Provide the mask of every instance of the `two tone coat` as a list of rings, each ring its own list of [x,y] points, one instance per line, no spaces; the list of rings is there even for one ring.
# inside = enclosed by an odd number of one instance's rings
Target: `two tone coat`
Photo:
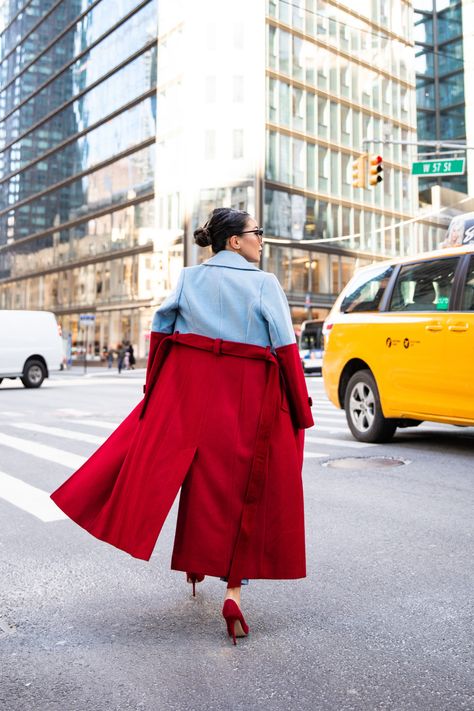
[[[303,430],[314,423],[286,298],[275,276],[262,271],[235,252],[223,250],[202,265],[183,269],[176,289],[154,314],[144,399],[90,459],[52,495],[52,499],[71,518],[95,536],[139,558],[149,560],[164,521],[180,488],[181,492],[171,568],[229,578],[229,585],[239,585],[242,578],[297,578],[305,576],[304,514],[301,474],[303,454]]]

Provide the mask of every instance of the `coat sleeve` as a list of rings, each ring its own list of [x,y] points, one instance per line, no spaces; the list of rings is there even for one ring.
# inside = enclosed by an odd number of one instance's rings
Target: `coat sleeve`
[[[148,379],[155,355],[162,340],[173,332],[178,311],[179,301],[184,281],[184,268],[180,274],[176,288],[171,293],[154,314],[150,336],[150,343],[146,373],[146,383],[148,383]],[[146,384],[142,390],[146,391]]]
[[[301,429],[312,427],[314,423],[311,410],[312,402],[308,395],[304,374],[293,328],[288,304],[286,296],[275,275],[267,273],[262,287],[261,298],[261,308],[263,316],[268,324],[271,345],[278,361],[285,385],[286,392],[294,424]]]
[[[179,302],[184,282],[184,274],[185,270],[183,269],[180,274],[176,288],[169,295],[157,310],[154,315],[151,328],[152,332],[159,332],[168,335],[174,332],[174,326],[178,312]]]

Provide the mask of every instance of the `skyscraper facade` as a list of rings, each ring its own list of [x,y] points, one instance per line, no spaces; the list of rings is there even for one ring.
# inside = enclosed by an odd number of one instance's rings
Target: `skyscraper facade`
[[[450,141],[465,142],[467,138],[466,105],[465,86],[471,75],[465,72],[463,20],[463,0],[414,0],[415,18],[417,122],[419,140]],[[464,175],[445,176],[437,178],[423,178],[420,188],[425,189],[437,184],[464,193],[468,192],[468,177],[466,172]],[[468,50],[468,56],[472,56],[472,50]],[[429,151],[428,147],[419,149]]]
[[[152,301],[152,286],[146,275],[153,273],[153,247],[156,97],[157,0],[3,0],[2,9],[0,103],[0,308],[36,308],[53,310],[77,349],[84,340],[79,315],[92,310],[96,315],[94,336],[89,337],[93,351],[127,340],[137,343],[149,324],[141,309]]]
[[[324,317],[328,304],[349,279],[355,268],[378,256],[405,252],[416,247],[412,221],[417,191],[409,169],[409,147],[401,143],[416,140],[416,127],[412,49],[412,8],[410,2],[386,0],[359,3],[318,0],[307,2],[289,2],[270,0],[267,4],[266,105],[266,155],[264,179],[264,225],[268,234],[267,263],[279,276],[289,296],[294,313],[304,314],[303,305],[314,307],[308,313]],[[363,189],[353,187],[353,160],[365,151],[383,156],[383,183]]]
[[[416,249],[418,238],[431,245],[434,235],[413,229],[413,218],[417,203],[417,185],[410,173],[410,147],[403,144],[416,140],[415,82],[412,2],[388,0],[354,3],[329,0],[268,0],[264,2],[242,1],[238,15],[229,12],[232,3],[203,0],[194,14],[189,15],[189,5],[162,1],[159,9],[166,14],[166,54],[178,60],[165,59],[159,42],[158,129],[158,163],[167,170],[157,173],[157,195],[165,261],[183,256],[186,264],[203,257],[192,245],[192,231],[214,205],[229,204],[254,212],[265,231],[264,267],[276,273],[288,295],[295,325],[306,317],[322,317],[356,268],[382,256]],[[374,188],[353,188],[352,164],[358,155],[383,153],[384,181]],[[170,175],[179,211],[170,210]],[[167,71],[160,71],[161,58]],[[396,143],[379,143],[390,139]]]

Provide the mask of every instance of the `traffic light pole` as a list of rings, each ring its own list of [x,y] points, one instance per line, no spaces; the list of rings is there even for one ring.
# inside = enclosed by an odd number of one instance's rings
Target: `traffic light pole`
[[[426,146],[438,148],[450,148],[457,151],[466,150],[474,150],[474,146],[468,146],[468,145],[455,142],[445,141],[414,141],[382,139],[370,139],[366,138],[362,140],[362,145],[364,146],[371,144],[394,145],[421,146]]]

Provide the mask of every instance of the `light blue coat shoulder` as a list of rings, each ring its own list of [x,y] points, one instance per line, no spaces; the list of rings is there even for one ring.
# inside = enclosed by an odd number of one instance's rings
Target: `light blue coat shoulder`
[[[238,254],[224,249],[202,265],[184,268],[180,274],[176,288],[157,310],[153,319],[152,330],[167,333],[178,331],[182,333],[193,333],[215,338],[263,346],[270,346],[274,349],[296,342],[286,297],[275,275],[261,270]]]

